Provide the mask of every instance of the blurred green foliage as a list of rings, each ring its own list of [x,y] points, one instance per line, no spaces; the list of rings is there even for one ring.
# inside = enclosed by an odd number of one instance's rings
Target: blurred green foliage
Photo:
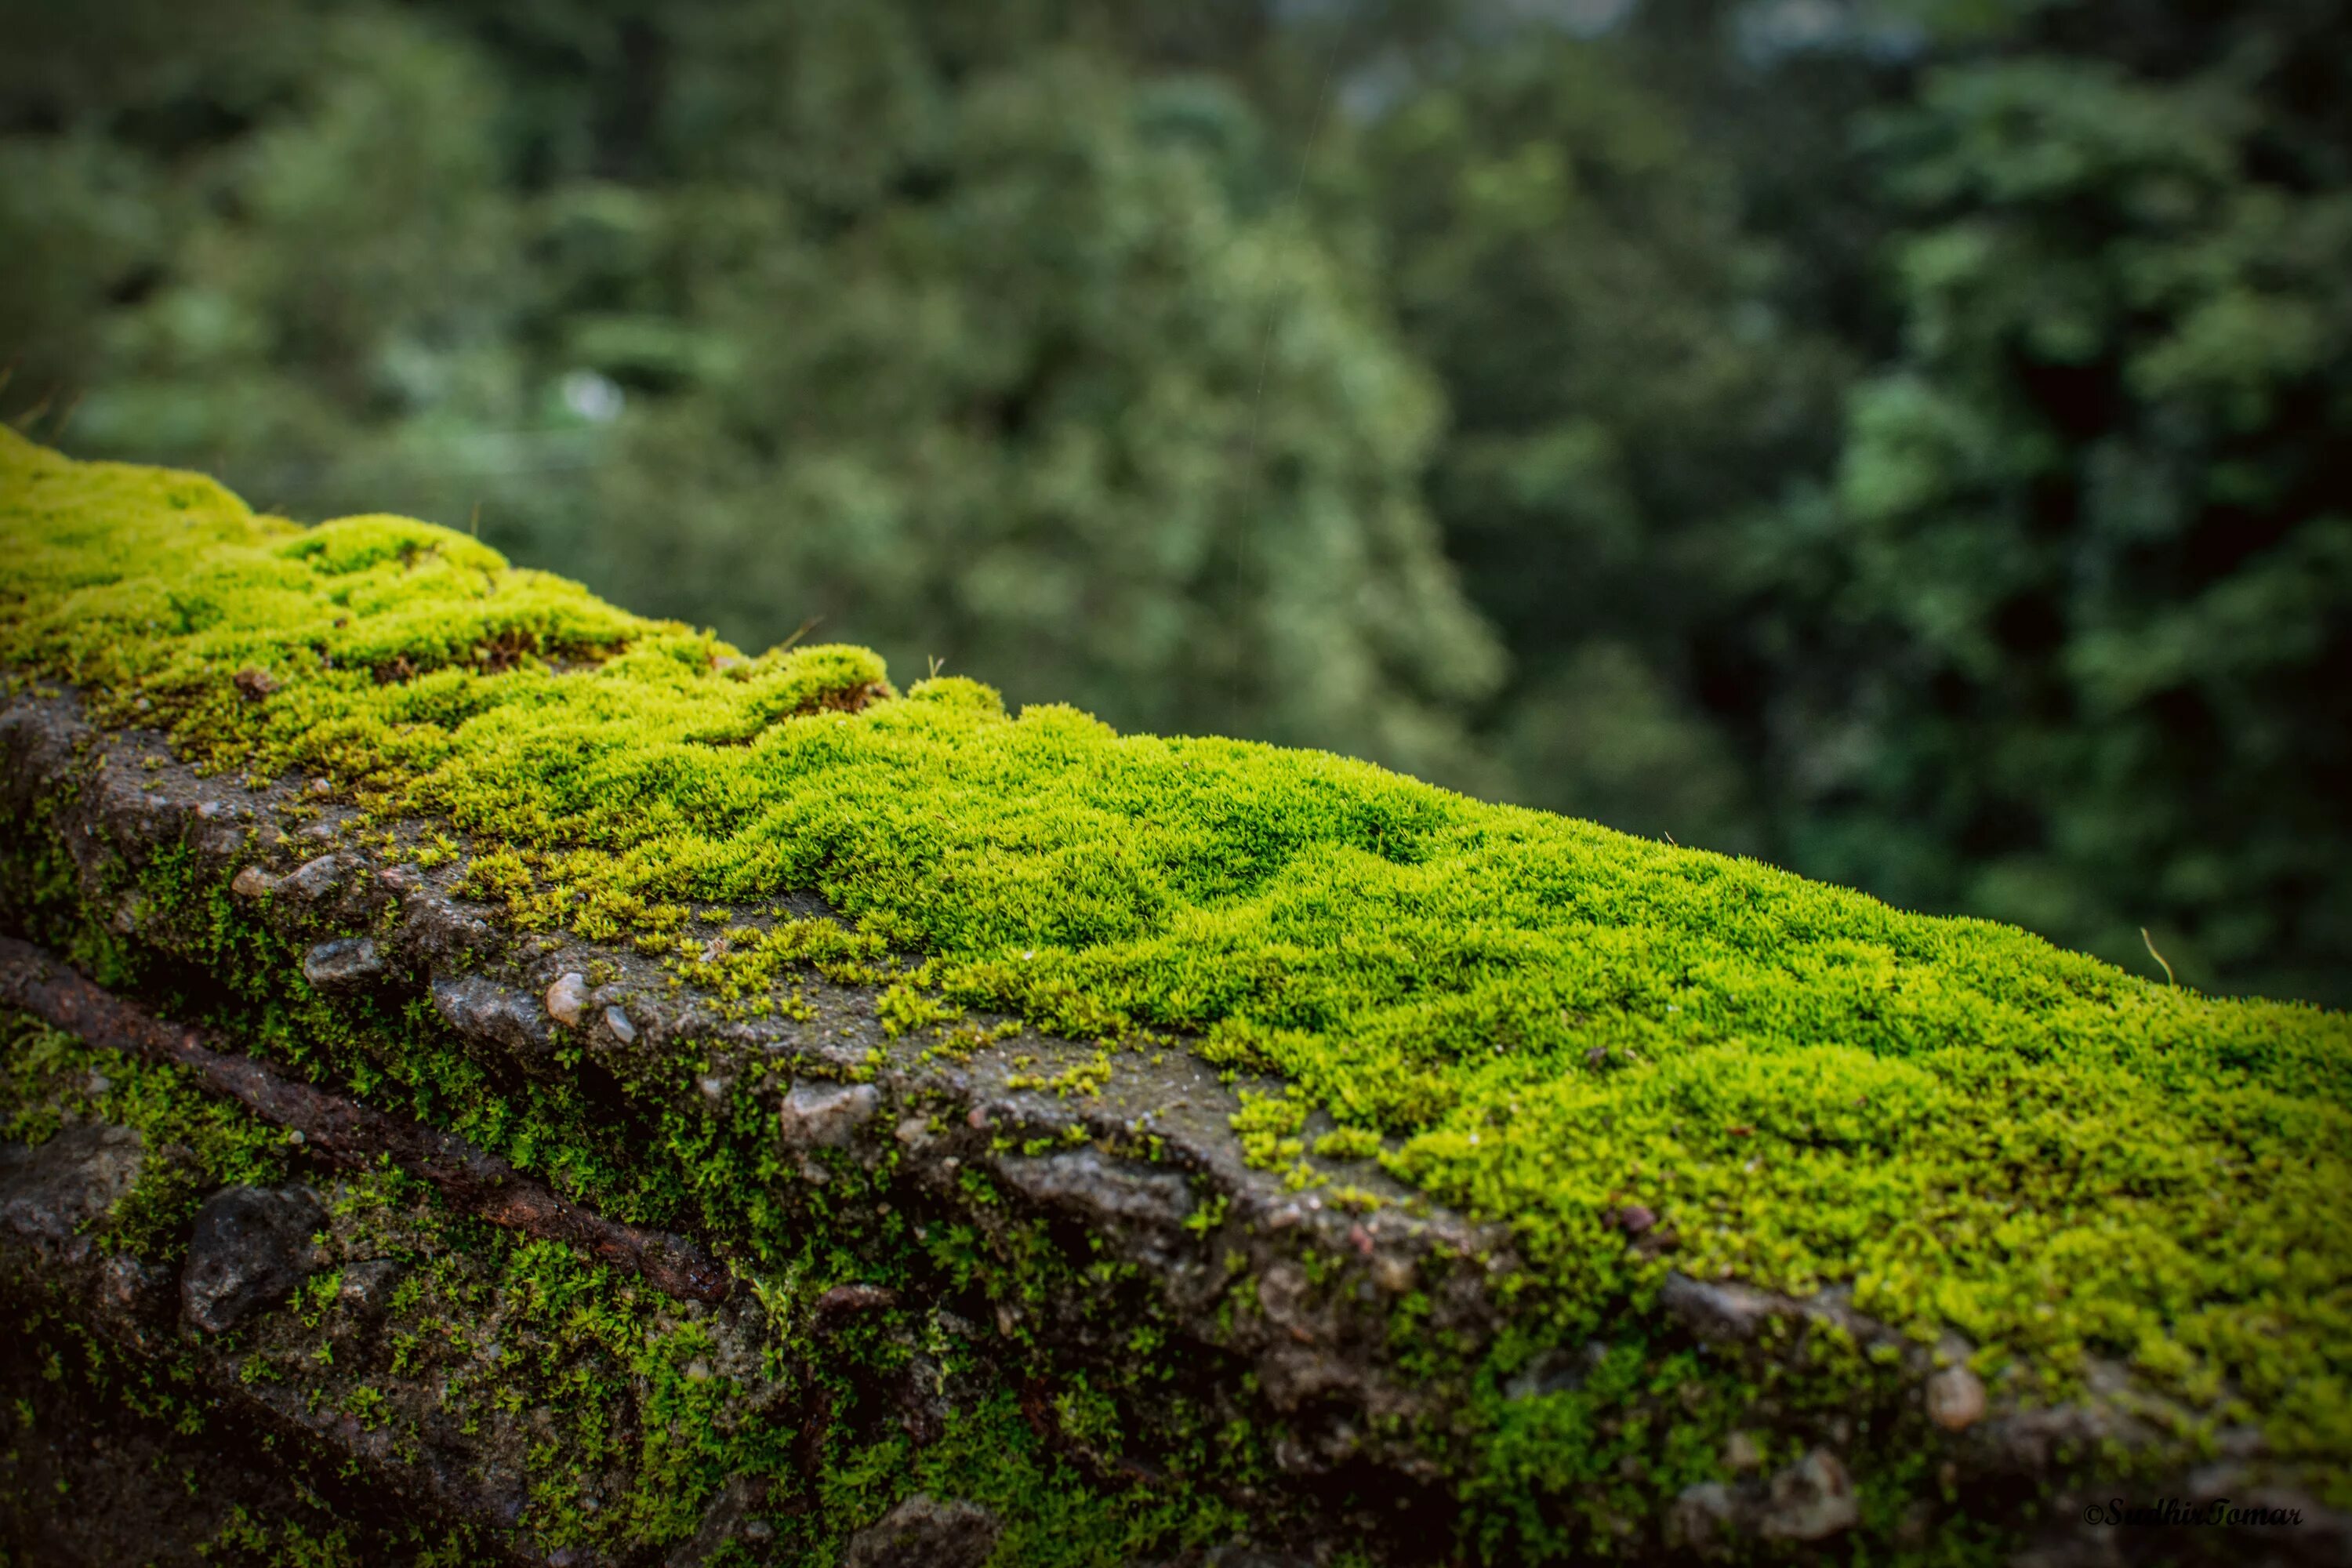
[[[68,8],[24,3],[0,57],[0,343],[12,416],[71,451],[201,466],[291,516],[395,510],[453,524],[640,609],[708,624],[754,650],[799,632],[878,647],[904,680],[939,659],[1024,701],[1069,700],[1124,727],[1243,734],[1366,755],[1460,787],[1771,858],[1919,907],[2006,918],[2153,973],[2140,927],[2192,984],[2352,999],[2352,721],[2341,671],[2352,666],[2352,25],[2322,0],[1205,0],[1180,8],[1067,1],[366,0],[100,0]]]
[[[2352,861],[2344,827],[2352,779],[2352,33],[2339,6],[2028,7],[2001,46],[1929,63],[1905,95],[1861,125],[1893,226],[1885,288],[1902,310],[1896,352],[1853,389],[1833,489],[1814,506],[1837,582],[1820,605],[1848,657],[1805,683],[1799,753],[1829,758],[1782,806],[1791,858],[1824,876],[1864,879],[1891,897],[2018,921],[2120,957],[2142,943],[2141,927],[2189,976],[2344,1002],[2352,952]]]

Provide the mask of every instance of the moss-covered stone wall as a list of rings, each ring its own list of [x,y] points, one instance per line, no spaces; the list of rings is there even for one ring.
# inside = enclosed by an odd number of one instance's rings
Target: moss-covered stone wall
[[[652,1562],[714,1530],[748,1560],[839,1561],[917,1493],[984,1511],[994,1562],[1178,1562],[1244,1542],[1325,1562],[1544,1561],[1706,1554],[1969,1560],[2106,1546],[2078,1500],[2202,1480],[2295,1500],[2320,1542],[2352,1501],[2352,1025],[2305,1005],[2206,999],[1982,922],[1926,919],[1760,866],[1470,800],[1345,759],[1220,740],[1123,736],[1060,707],[1007,712],[984,686],[944,677],[898,690],[863,649],[786,647],[751,658],[688,627],[636,618],[439,528],[383,517],[297,528],[186,474],[70,461],[0,435],[0,660],[8,673],[5,922],[100,983],[302,1079],[464,1137],[612,1221],[689,1235],[730,1270],[729,1302],[688,1310],[598,1262],[448,1213],[394,1173],[340,1176],[154,1066],[122,1072],[29,1024],[10,1037],[8,1135],[28,1149],[70,1126],[137,1130],[141,1173],[89,1234],[141,1267],[181,1270],[209,1194],[294,1182],[332,1215],[373,1202],[408,1215],[397,1255],[420,1323],[508,1310],[541,1336],[512,1373],[399,1386],[327,1374],[238,1382],[252,1415],[329,1446],[411,1481],[421,1514],[525,1556]],[[511,1417],[638,1436],[493,1443],[531,1505],[510,1516],[425,1482],[424,1444],[473,1389]],[[331,1347],[351,1249],[335,1220],[297,1288],[244,1330],[254,1346]],[[231,1353],[185,1321],[110,1342],[207,1387]],[[92,1297],[29,1242],[11,1255],[42,1322],[93,1321]],[[695,1310],[742,1326],[737,1363],[706,1346]],[[905,1415],[904,1368],[920,1363],[933,1403]]]

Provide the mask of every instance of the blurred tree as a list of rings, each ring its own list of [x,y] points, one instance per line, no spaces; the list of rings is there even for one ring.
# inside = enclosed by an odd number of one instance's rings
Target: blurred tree
[[[770,8],[549,0],[530,7],[288,10],[261,56],[84,85],[74,68],[95,39],[61,24],[37,78],[52,101],[10,126],[11,225],[46,238],[13,258],[33,307],[9,325],[49,375],[92,388],[70,431],[86,448],[205,464],[270,503],[311,514],[392,505],[457,523],[486,502],[492,542],[758,647],[815,617],[824,637],[875,643],[904,675],[935,654],[1025,700],[1070,700],[1125,726],[1230,732],[1352,752],[1465,785],[1484,783],[1461,718],[1500,673],[1494,640],[1460,596],[1416,488],[1437,429],[1434,390],[1295,216],[1265,203],[1265,142],[1245,103],[1206,78],[1139,84],[1106,58],[1054,45],[1071,19],[1039,12],[1026,38],[919,7],[816,1]],[[114,17],[163,58],[181,23],[133,5]]]
[[[14,119],[0,140],[0,228],[8,234],[0,332],[17,355],[17,377],[72,406],[63,437],[89,451],[198,465],[231,475],[258,503],[320,511],[379,507],[388,492],[462,522],[469,495],[461,485],[418,485],[457,449],[479,449],[526,421],[524,379],[509,341],[523,280],[511,267],[515,223],[488,139],[494,87],[463,43],[390,12],[235,5],[208,16],[117,0],[84,20],[122,49],[108,72],[77,68],[107,55],[82,29],[64,26],[14,59]]]
[[[2024,11],[1960,59],[1929,72],[1914,104],[1874,123],[1871,137],[1890,198],[1911,222],[1893,254],[1893,289],[1905,314],[1902,354],[1854,396],[1835,494],[1763,551],[1780,563],[1810,562],[1824,656],[1782,691],[1786,835],[1800,866],[1874,887],[1899,901],[2007,918],[2151,971],[2138,928],[2147,926],[2184,980],[2346,1000],[2352,969],[2352,860],[2343,826],[2352,776],[2352,68],[2336,15],[2291,3],[2245,6],[2124,5]]]
[[[197,464],[298,516],[390,507],[467,526],[517,555],[757,646],[799,629],[880,646],[903,677],[937,656],[1025,700],[1070,700],[1129,727],[1236,732],[1366,754],[1454,784],[1720,848],[1750,849],[1918,907],[2005,917],[2143,968],[2142,924],[2190,982],[2347,999],[2347,644],[2352,593],[2352,24],[2324,0],[1207,0],[1171,8],[1096,0],[803,0],[751,7],[707,0],[86,0],[10,6],[0,65],[0,340],[11,408],[83,452]]]
[[[1740,752],[1739,715],[1757,705],[1756,660],[1740,620],[1742,584],[1721,570],[1723,532],[1747,510],[1775,501],[1792,473],[1830,460],[1836,402],[1849,370],[1841,346],[1786,309],[1790,258],[1745,221],[1737,166],[1695,142],[1679,105],[1643,80],[1636,41],[1533,29],[1451,67],[1437,59],[1367,135],[1368,184],[1380,206],[1403,331],[1453,393],[1453,426],[1432,475],[1432,500],[1472,595],[1502,630],[1520,675],[1489,714],[1523,798],[1634,829],[1727,848],[1760,848],[1763,827]]]
[[[706,335],[700,350],[647,353],[659,321],[583,318],[577,354],[627,386],[671,384],[600,497],[586,544],[602,577],[640,581],[639,602],[694,608],[765,640],[820,615],[825,633],[876,642],[904,669],[934,652],[1027,700],[1066,699],[1117,721],[1158,729],[1221,731],[1356,751],[1433,776],[1472,782],[1459,713],[1496,675],[1493,641],[1458,596],[1415,488],[1435,432],[1428,381],[1344,295],[1311,237],[1277,214],[1252,220],[1235,211],[1255,138],[1246,107],[1207,82],[1174,81],[1139,92],[1082,56],[1039,54],[1015,70],[978,72],[950,90],[909,81],[913,100],[871,112],[860,123],[907,126],[902,163],[760,153],[829,183],[813,205],[742,199],[758,170],[723,169],[672,206],[658,262]],[[718,147],[765,150],[794,133],[783,127],[713,138]],[[717,46],[737,58],[751,46],[733,35]]]

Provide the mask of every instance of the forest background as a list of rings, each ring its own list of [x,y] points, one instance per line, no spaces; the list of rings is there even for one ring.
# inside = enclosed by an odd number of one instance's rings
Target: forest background
[[[5,0],[0,101],[0,402],[20,428],[76,453],[201,467],[291,517],[393,510],[472,530],[510,555],[757,649],[791,636],[877,647],[903,681],[940,663],[1024,701],[1071,701],[1125,729],[1239,735],[1364,755],[1453,787],[1776,862],[1920,909],[2009,920],[2154,975],[2153,944],[2187,984],[2352,1003],[2352,13],[2336,0]]]

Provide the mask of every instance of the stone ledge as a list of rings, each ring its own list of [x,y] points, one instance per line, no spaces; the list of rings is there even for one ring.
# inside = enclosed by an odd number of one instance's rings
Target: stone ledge
[[[1139,1266],[1150,1310],[1218,1371],[1204,1396],[1269,1424],[1276,1479],[1232,1494],[1282,1525],[1303,1552],[1357,1542],[1396,1563],[1437,1560],[1464,1449],[1447,1435],[1464,1416],[1467,1390],[1402,1367],[1390,1324],[1408,1296],[1421,1304],[1421,1331],[1445,1337],[1473,1366],[1508,1331],[1516,1263],[1504,1231],[1432,1207],[1366,1165],[1340,1169],[1384,1201],[1369,1215],[1347,1212],[1250,1165],[1230,1124],[1243,1089],[1182,1052],[1116,1054],[1094,1093],[1065,1097],[1032,1086],[1096,1058],[1095,1047],[1013,1027],[965,1051],[941,1055],[936,1030],[893,1036],[880,1018],[880,989],[802,978],[805,1016],[749,1016],[623,947],[510,934],[460,896],[463,863],[422,870],[401,853],[356,844],[335,811],[296,784],[255,791],[194,774],[150,734],[93,731],[64,693],[17,697],[0,714],[12,820],[42,828],[71,860],[80,913],[162,965],[202,957],[188,918],[138,886],[165,858],[182,881],[225,889],[234,907],[301,956],[288,979],[324,997],[421,1001],[453,1041],[515,1085],[584,1071],[618,1111],[651,1101],[704,1114],[749,1092],[808,1187],[862,1173],[866,1212],[838,1217],[846,1236],[894,1204],[992,1226],[1004,1215],[970,1204],[971,1176],[1001,1183],[1018,1212],[1076,1227],[1066,1245]],[[1888,1349],[1901,1367],[1895,1407],[1860,1410],[1942,1457],[1938,1490],[2063,1508],[2106,1449],[2161,1452],[2159,1406],[2119,1376],[2090,1404],[2054,1409],[2008,1408],[1964,1370],[1965,1344],[1910,1345],[1829,1294],[1807,1300],[1668,1274],[1650,1352],[1686,1347],[1736,1365],[1771,1362],[1801,1374],[1809,1330]],[[1854,1420],[1804,1418],[1767,1435],[1803,1444],[1798,1458],[1768,1475],[1687,1488],[1652,1521],[1633,1521],[1622,1544],[1636,1557],[1746,1546],[1769,1552],[1846,1533],[1859,1522],[1842,1449],[1857,1436]],[[1055,1321],[1067,1303],[997,1302],[993,1328],[1033,1334],[1076,1373],[1106,1350]],[[1384,1469],[1418,1510],[1417,1538],[1385,1536],[1341,1500]],[[1517,1398],[1575,1386],[1573,1346],[1538,1353],[1512,1386]],[[2279,1562],[2322,1562],[2345,1538],[2341,1519],[2307,1506],[2312,1523]],[[499,1507],[446,1486],[425,1491],[458,1516],[512,1533]],[[2093,1560],[2114,1537],[2076,1531],[2043,1544],[2051,1561]],[[1939,1500],[1922,1495],[1906,1531],[1934,1530]],[[2261,1452],[2242,1433],[2225,1436],[2239,1465],[2259,1468]],[[59,918],[58,910],[11,906],[10,925]],[[2179,1482],[2228,1478],[2184,1467]],[[759,917],[730,910],[714,931]]]

